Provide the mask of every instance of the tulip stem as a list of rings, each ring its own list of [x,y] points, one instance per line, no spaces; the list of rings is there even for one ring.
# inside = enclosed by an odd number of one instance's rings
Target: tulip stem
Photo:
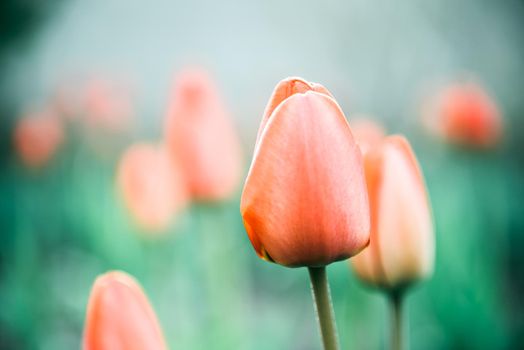
[[[403,294],[400,292],[396,293],[392,293],[389,298],[390,299],[391,313],[391,333],[390,348],[393,350],[402,350],[403,346]]]
[[[325,266],[321,267],[308,267],[313,295],[315,302],[317,315],[323,344],[325,350],[338,350],[339,346],[335,320],[326,270]]]

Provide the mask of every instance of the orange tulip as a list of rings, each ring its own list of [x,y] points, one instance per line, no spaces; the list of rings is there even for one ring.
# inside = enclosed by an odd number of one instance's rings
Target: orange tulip
[[[137,223],[141,228],[151,232],[158,232],[165,231],[168,227],[175,211],[184,205],[186,201],[186,193],[183,181],[179,170],[172,161],[164,148],[150,144],[140,143],[132,146],[125,152],[119,164],[117,179],[125,204],[133,215]]]
[[[381,142],[385,135],[385,131],[384,127],[380,124],[365,116],[357,115],[359,116],[354,116],[350,124],[355,139],[361,150],[364,155],[372,148]]]
[[[188,188],[192,196],[201,200],[217,200],[224,199],[230,196],[237,186],[241,172],[241,159],[240,144],[231,121],[219,96],[217,89],[207,74],[202,70],[191,69],[182,72],[176,80],[171,104],[169,108],[166,123],[166,138],[168,146],[172,154],[180,164],[185,174]]]
[[[88,304],[84,331],[83,350],[132,350],[167,349],[158,320],[146,296],[137,281],[125,272],[113,271],[100,276],[96,280],[92,289]]]
[[[369,243],[369,209],[361,153],[354,140],[348,124],[342,111],[329,92],[321,85],[310,83],[298,78],[288,78],[278,84],[267,106],[259,131],[251,166],[241,198],[241,212],[248,235],[257,253],[261,258],[288,266],[323,266],[335,261],[345,259],[356,254]]]
[[[56,152],[58,148],[63,141],[64,137],[63,127],[59,118],[50,112],[37,112],[29,115],[19,120],[14,133],[14,144],[18,154],[22,161],[28,166],[36,168],[42,166],[48,162]]]
[[[457,84],[448,87],[441,92],[436,99],[435,104],[430,110],[433,112],[429,116],[429,126],[439,135],[453,143],[474,147],[478,147],[485,148],[493,146],[499,141],[502,133],[502,119],[495,102],[480,86],[472,84]]]
[[[431,213],[423,178],[417,161],[407,140],[400,136],[389,136],[383,140],[381,144],[369,151],[365,156],[365,168],[371,212],[371,238],[369,247],[352,260],[353,265],[358,276],[369,284],[392,290],[401,288],[432,273],[434,258],[434,236]]]

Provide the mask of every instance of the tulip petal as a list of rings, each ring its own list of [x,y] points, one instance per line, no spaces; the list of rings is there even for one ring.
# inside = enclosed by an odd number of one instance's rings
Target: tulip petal
[[[348,124],[338,104],[328,95],[310,90],[289,97],[274,110],[262,131],[242,196],[241,211],[248,234],[259,256],[287,266],[321,266],[337,260],[345,259],[357,253],[367,245],[369,236],[369,210],[360,150],[355,143]]]
[[[265,110],[257,136],[257,143],[273,111],[285,100],[291,96],[298,93],[304,93],[308,91],[315,91],[326,95],[330,97],[333,97],[329,91],[325,87],[320,84],[308,82],[299,77],[290,77],[279,82],[276,87]]]

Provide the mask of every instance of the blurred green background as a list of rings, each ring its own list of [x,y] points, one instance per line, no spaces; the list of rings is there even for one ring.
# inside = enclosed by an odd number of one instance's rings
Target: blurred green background
[[[124,148],[135,140],[158,140],[161,136],[168,96],[174,74],[188,64],[201,64],[214,74],[234,118],[244,146],[245,164],[249,164],[259,121],[275,83],[292,74],[321,83],[332,91],[351,122],[352,113],[369,113],[387,126],[388,131],[405,133],[412,142],[425,174],[436,222],[437,258],[434,276],[413,290],[408,299],[411,349],[518,349],[524,347],[524,102],[524,1],[339,1],[307,3],[298,1],[234,1],[150,2],[60,0],[47,2],[2,0],[0,15],[0,349],[71,349],[79,347],[89,290],[96,276],[110,269],[121,269],[135,276],[145,288],[172,349],[318,349],[320,344],[306,269],[287,269],[256,258],[239,216],[240,187],[233,197],[221,203],[194,203],[179,214],[166,235],[150,239],[135,227],[115,188],[115,166]],[[127,133],[94,136],[95,142],[73,125],[66,130],[64,143],[50,162],[40,169],[28,169],[20,161],[13,146],[13,132],[17,119],[30,108],[46,104],[60,87],[74,85],[94,75],[128,84],[132,89],[135,124]],[[492,150],[460,149],[428,136],[421,126],[420,102],[437,84],[472,76],[483,83],[499,105],[505,123],[502,143]],[[329,274],[342,347],[346,349],[380,349],[386,347],[389,311],[382,295],[361,286],[343,261],[329,266]]]

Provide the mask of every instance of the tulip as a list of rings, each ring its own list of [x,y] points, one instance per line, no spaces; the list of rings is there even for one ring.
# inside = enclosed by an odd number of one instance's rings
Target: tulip
[[[487,148],[495,146],[499,141],[502,135],[502,117],[495,102],[481,86],[470,83],[452,85],[443,90],[436,98],[433,106],[429,108],[430,111],[428,123],[430,128],[438,135],[452,143],[475,148]]]
[[[191,195],[198,200],[220,200],[228,198],[237,187],[241,172],[241,159],[240,144],[229,116],[218,93],[217,89],[209,77],[204,71],[196,69],[188,69],[179,74],[175,83],[174,89],[166,120],[166,141],[172,155],[181,166],[185,174],[188,188]]]
[[[64,138],[64,134],[63,127],[60,120],[54,113],[47,111],[35,112],[28,115],[19,120],[14,131],[14,146],[22,162],[28,166],[34,168],[38,168],[44,165],[53,157]]]
[[[130,147],[123,155],[118,166],[117,181],[125,204],[134,217],[138,226],[148,232],[158,233],[166,231],[175,212],[185,204],[187,195],[180,171],[172,161],[163,147],[145,143],[139,143]]]
[[[57,85],[52,93],[51,97],[49,102],[53,109],[62,117],[67,120],[72,121],[80,115],[81,107],[80,95],[78,91],[78,82],[74,80],[64,80]]]
[[[358,115],[359,116],[354,116],[350,124],[352,131],[356,141],[360,148],[363,155],[364,155],[371,149],[375,146],[380,143],[385,136],[385,130],[383,126],[379,123],[374,121],[368,116]]]
[[[389,136],[365,155],[364,163],[371,211],[371,238],[369,247],[352,260],[357,276],[369,285],[381,288],[388,292],[393,302],[395,320],[394,324],[398,326],[394,332],[396,347],[400,346],[400,314],[400,302],[405,289],[413,283],[430,275],[433,269],[435,245],[431,211],[421,171],[414,154],[407,140],[401,136]]]
[[[85,121],[91,128],[99,129],[111,132],[121,132],[126,130],[130,127],[133,111],[131,97],[128,91],[123,87],[109,81],[102,79],[93,79],[86,84],[83,94],[83,98]]]
[[[256,252],[261,258],[287,266],[324,266],[332,262],[353,256],[366,247],[369,239],[369,209],[361,154],[354,140],[349,126],[341,109],[326,89],[318,84],[312,84],[298,78],[289,78],[278,83],[264,115],[255,147],[253,160],[245,184],[241,200],[241,212],[247,232]]]
[[[124,272],[112,271],[97,278],[92,289],[88,304],[84,330],[83,350],[132,350],[167,349],[163,334],[155,313],[141,287],[135,279]]]
[[[336,336],[331,337],[323,327],[329,326],[330,322],[324,322],[323,317],[331,317],[329,307],[319,304],[330,301],[320,300],[329,295],[325,273],[325,265],[351,257],[367,246],[369,239],[369,208],[361,152],[356,144],[342,110],[329,92],[321,85],[307,82],[299,78],[289,78],[280,82],[275,89],[263,116],[255,147],[253,159],[244,187],[241,200],[241,212],[246,230],[256,253],[263,259],[291,267],[305,266],[309,268],[323,335],[324,347],[331,348],[336,347]]]

